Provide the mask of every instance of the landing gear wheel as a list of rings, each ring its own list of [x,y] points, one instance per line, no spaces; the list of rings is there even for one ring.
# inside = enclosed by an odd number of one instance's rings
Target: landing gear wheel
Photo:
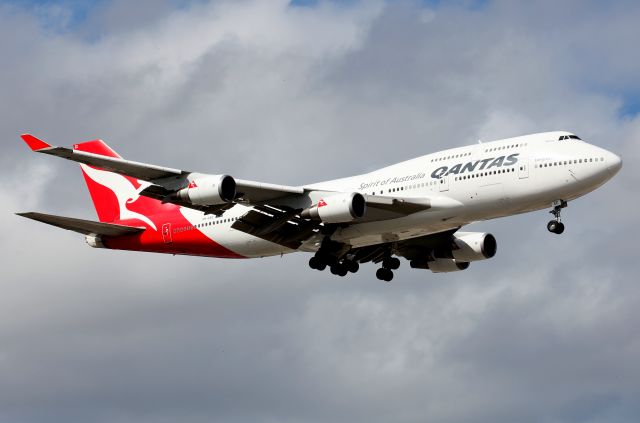
[[[400,261],[398,258],[392,257],[388,257],[383,260],[383,267],[387,269],[394,270],[398,269],[400,266]]]
[[[560,234],[564,232],[565,227],[561,220],[561,210],[568,205],[566,201],[562,200],[557,200],[553,202],[554,209],[549,212],[554,216],[555,220],[549,221],[547,225],[547,229],[551,232],[556,234]]]
[[[308,262],[310,268],[315,269],[317,270],[319,265],[319,261],[316,256],[312,256],[309,260],[309,264]]]
[[[358,262],[349,260],[350,261],[345,261],[343,264],[348,271],[352,273],[356,273],[359,269],[359,264]]]
[[[393,273],[390,269],[384,268],[379,268],[376,272],[376,277],[380,280],[387,281],[385,282],[390,282],[393,278]]]
[[[339,263],[336,263],[330,267],[330,270],[332,274],[343,277],[348,273],[348,271],[345,266]]]
[[[547,229],[551,232],[557,234],[562,234],[564,231],[565,227],[563,223],[555,220],[551,220],[553,221],[549,221],[547,225]]]
[[[309,266],[313,269],[319,270],[321,271],[325,269],[326,267],[326,263],[321,260],[318,256],[314,256],[309,259]]]

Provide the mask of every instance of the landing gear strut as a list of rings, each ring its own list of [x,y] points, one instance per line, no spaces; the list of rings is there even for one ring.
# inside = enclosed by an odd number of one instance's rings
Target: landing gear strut
[[[564,232],[565,227],[561,220],[561,209],[567,207],[567,202],[563,200],[557,200],[553,202],[554,209],[549,212],[554,215],[554,220],[549,221],[547,225],[547,229],[551,232],[556,234],[560,234]]]

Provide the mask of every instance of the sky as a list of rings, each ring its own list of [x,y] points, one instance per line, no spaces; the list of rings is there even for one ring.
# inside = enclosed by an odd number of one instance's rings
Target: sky
[[[640,3],[632,1],[268,1],[104,0],[92,1],[0,1],[0,132],[2,140],[0,191],[0,246],[2,264],[0,306],[0,423],[79,422],[408,422],[636,422],[640,420],[640,297],[637,223],[640,146],[640,57],[638,51]],[[80,235],[17,217],[14,212],[37,211],[90,219],[96,217],[77,164],[29,152],[18,136],[27,131],[60,146],[101,137],[127,159],[266,182],[296,185],[361,173],[437,150],[489,140],[551,130],[568,130],[621,156],[626,165],[612,181],[563,210],[566,232],[560,237],[546,232],[547,211],[472,224],[469,229],[494,233],[498,241],[498,255],[463,272],[437,275],[403,265],[392,283],[377,281],[372,264],[345,278],[308,269],[306,253],[252,260],[221,260],[90,249]]]

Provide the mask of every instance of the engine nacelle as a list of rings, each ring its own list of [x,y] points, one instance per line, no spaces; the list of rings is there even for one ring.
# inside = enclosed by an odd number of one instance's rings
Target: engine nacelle
[[[453,244],[451,249],[439,250],[434,251],[434,257],[441,258],[455,259],[461,262],[470,262],[487,259],[492,257],[496,254],[497,248],[497,242],[494,236],[488,233],[468,232],[457,232],[452,239]]]
[[[214,175],[192,180],[188,187],[182,189],[176,192],[176,197],[181,200],[196,205],[208,206],[209,205],[218,205],[230,202],[234,200],[236,196],[236,182],[230,175]]]
[[[428,261],[428,268],[434,273],[445,273],[458,271],[465,270],[469,267],[470,263],[453,259],[441,258],[437,258],[433,261]]]
[[[339,223],[350,222],[364,216],[366,209],[366,202],[363,195],[359,193],[341,193],[331,195],[322,199],[315,205],[302,211],[301,217],[315,220],[319,220],[325,223]]]

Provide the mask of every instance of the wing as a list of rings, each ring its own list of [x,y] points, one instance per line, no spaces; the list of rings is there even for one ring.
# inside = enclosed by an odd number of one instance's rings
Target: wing
[[[23,213],[16,213],[17,215],[45,223],[50,225],[88,235],[92,234],[97,235],[114,236],[135,234],[144,231],[145,227],[134,227],[122,225],[98,222],[87,220],[41,213],[35,212],[27,212]]]
[[[170,197],[176,191],[187,186],[196,177],[204,175],[199,173],[127,160],[117,157],[111,157],[50,145],[30,134],[22,134],[22,138],[31,149],[35,152],[56,156],[80,163],[150,182],[153,184],[139,194],[184,206],[204,211],[218,210],[225,205],[218,207],[199,206]],[[236,197],[250,203],[257,203],[270,201],[290,195],[299,195],[304,193],[304,189],[299,187],[271,184],[247,180],[237,179],[235,183],[236,189]]]
[[[21,137],[34,152],[56,156],[80,163],[89,165],[142,180],[149,181],[174,177],[179,177],[189,173],[181,170],[153,165],[137,162],[85,152],[63,147],[52,146],[37,138],[29,134],[23,134]]]

